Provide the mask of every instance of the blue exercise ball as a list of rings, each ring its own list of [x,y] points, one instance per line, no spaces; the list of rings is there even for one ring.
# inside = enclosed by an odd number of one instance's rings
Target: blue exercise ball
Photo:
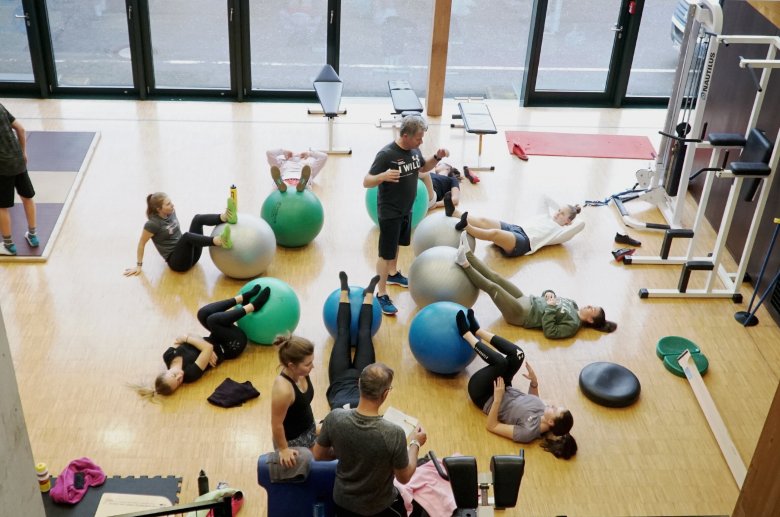
[[[349,286],[349,296],[351,317],[350,330],[350,342],[353,347],[357,345],[359,316],[364,297],[363,292],[364,288],[356,286]],[[331,336],[335,338],[337,334],[337,319],[341,289],[336,289],[327,297],[323,309],[323,320],[327,329]],[[381,325],[382,317],[381,307],[375,296],[372,305],[372,316],[371,335],[374,336],[378,331]]]
[[[270,288],[270,296],[268,300],[260,309],[249,314],[238,320],[237,324],[245,333],[251,342],[262,345],[271,345],[278,335],[290,334],[294,332],[300,319],[300,304],[296,294],[290,285],[283,281],[272,277],[261,277],[246,283],[239,292],[246,292],[256,285]]]
[[[301,193],[289,187],[284,193],[276,189],[267,197],[262,206],[261,216],[272,228],[278,245],[292,248],[304,246],[311,242],[320,232],[324,223],[324,211],[321,203],[317,196],[309,189],[304,189]]]
[[[409,329],[409,345],[414,356],[423,367],[432,372],[440,374],[456,374],[463,370],[473,359],[475,355],[475,351],[463,338],[458,331],[456,321],[456,315],[459,310],[466,313],[467,309],[463,306],[453,302],[441,301],[429,305],[422,309],[413,319]]]
[[[428,190],[422,180],[418,180],[416,195],[412,210],[412,228],[415,228],[427,214],[429,201]],[[378,186],[366,189],[365,205],[368,213],[374,224],[378,225],[377,202],[377,194]]]

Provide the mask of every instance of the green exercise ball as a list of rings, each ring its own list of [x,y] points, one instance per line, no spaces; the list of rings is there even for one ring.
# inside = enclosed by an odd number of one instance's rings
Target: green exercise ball
[[[314,240],[321,230],[324,223],[324,211],[321,203],[317,196],[308,188],[301,192],[289,187],[285,193],[275,189],[264,201],[261,212],[261,216],[271,227],[279,245],[292,248],[304,246]]]
[[[259,284],[261,288],[270,287],[270,297],[261,309],[242,317],[237,323],[238,327],[245,332],[249,340],[254,343],[264,345],[271,345],[277,336],[294,332],[300,319],[300,303],[293,289],[286,283],[278,279],[270,277],[262,277],[251,281],[241,287],[240,292],[245,292],[251,289],[254,285]]]
[[[425,216],[428,210],[429,199],[428,190],[422,180],[418,180],[417,188],[417,192],[412,210],[412,228],[416,227]],[[373,187],[366,190],[365,202],[368,213],[374,224],[378,225],[377,204],[377,191],[378,187]]]

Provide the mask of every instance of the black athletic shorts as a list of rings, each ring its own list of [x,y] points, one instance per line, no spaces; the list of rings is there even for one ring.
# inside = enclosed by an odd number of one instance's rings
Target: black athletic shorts
[[[500,229],[512,233],[515,238],[515,246],[509,253],[499,246],[499,248],[504,255],[508,257],[516,257],[524,255],[531,250],[530,241],[523,229],[520,226],[500,221]]]
[[[410,244],[411,232],[411,214],[407,214],[406,216],[379,220],[379,227],[380,231],[379,240],[379,257],[385,260],[394,260],[397,256],[398,246],[407,246]]]
[[[16,191],[21,197],[32,198],[36,195],[31,181],[28,172],[27,171],[14,176],[0,176],[0,208],[11,208],[14,204],[14,192]]]

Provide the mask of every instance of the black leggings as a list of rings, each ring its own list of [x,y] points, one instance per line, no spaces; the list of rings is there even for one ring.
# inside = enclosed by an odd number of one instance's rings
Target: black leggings
[[[328,373],[330,384],[347,373],[354,375],[353,369],[357,371],[356,379],[367,365],[375,362],[375,353],[371,333],[373,318],[373,304],[362,303],[360,311],[358,329],[358,339],[354,359],[352,358],[350,342],[351,311],[349,302],[340,302],[337,315],[337,334],[330,358]]]
[[[494,393],[494,381],[499,377],[503,377],[506,387],[511,386],[512,380],[521,367],[524,360],[524,352],[518,346],[502,337],[494,335],[490,342],[496,350],[486,345],[481,340],[475,347],[476,353],[489,364],[479,370],[469,379],[468,388],[469,395],[474,404],[482,409]]]
[[[245,308],[241,307],[230,310],[237,305],[234,298],[211,303],[199,309],[197,316],[200,322],[211,334],[205,339],[212,344],[214,351],[220,362],[225,359],[235,359],[245,350],[247,343],[247,335],[234,324],[246,314]]]
[[[199,214],[194,216],[190,226],[189,232],[183,233],[176,245],[174,249],[168,257],[167,262],[171,269],[178,272],[185,272],[192,268],[200,259],[202,252],[202,247],[213,246],[213,237],[203,235],[203,226],[216,226],[223,223],[220,214]]]

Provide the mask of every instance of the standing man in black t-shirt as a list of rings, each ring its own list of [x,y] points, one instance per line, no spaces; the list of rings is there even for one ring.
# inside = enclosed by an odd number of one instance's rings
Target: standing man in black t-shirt
[[[384,314],[393,315],[398,312],[386,291],[387,284],[408,287],[408,279],[401,274],[397,267],[398,245],[408,246],[410,242],[412,209],[417,191],[417,181],[420,176],[428,173],[440,160],[449,155],[448,149],[439,148],[430,159],[426,160],[419,149],[428,126],[421,116],[413,115],[404,118],[397,139],[380,150],[363,182],[365,188],[378,187],[377,195],[379,230],[379,257],[377,263],[377,272],[380,278],[377,288],[377,298]]]

